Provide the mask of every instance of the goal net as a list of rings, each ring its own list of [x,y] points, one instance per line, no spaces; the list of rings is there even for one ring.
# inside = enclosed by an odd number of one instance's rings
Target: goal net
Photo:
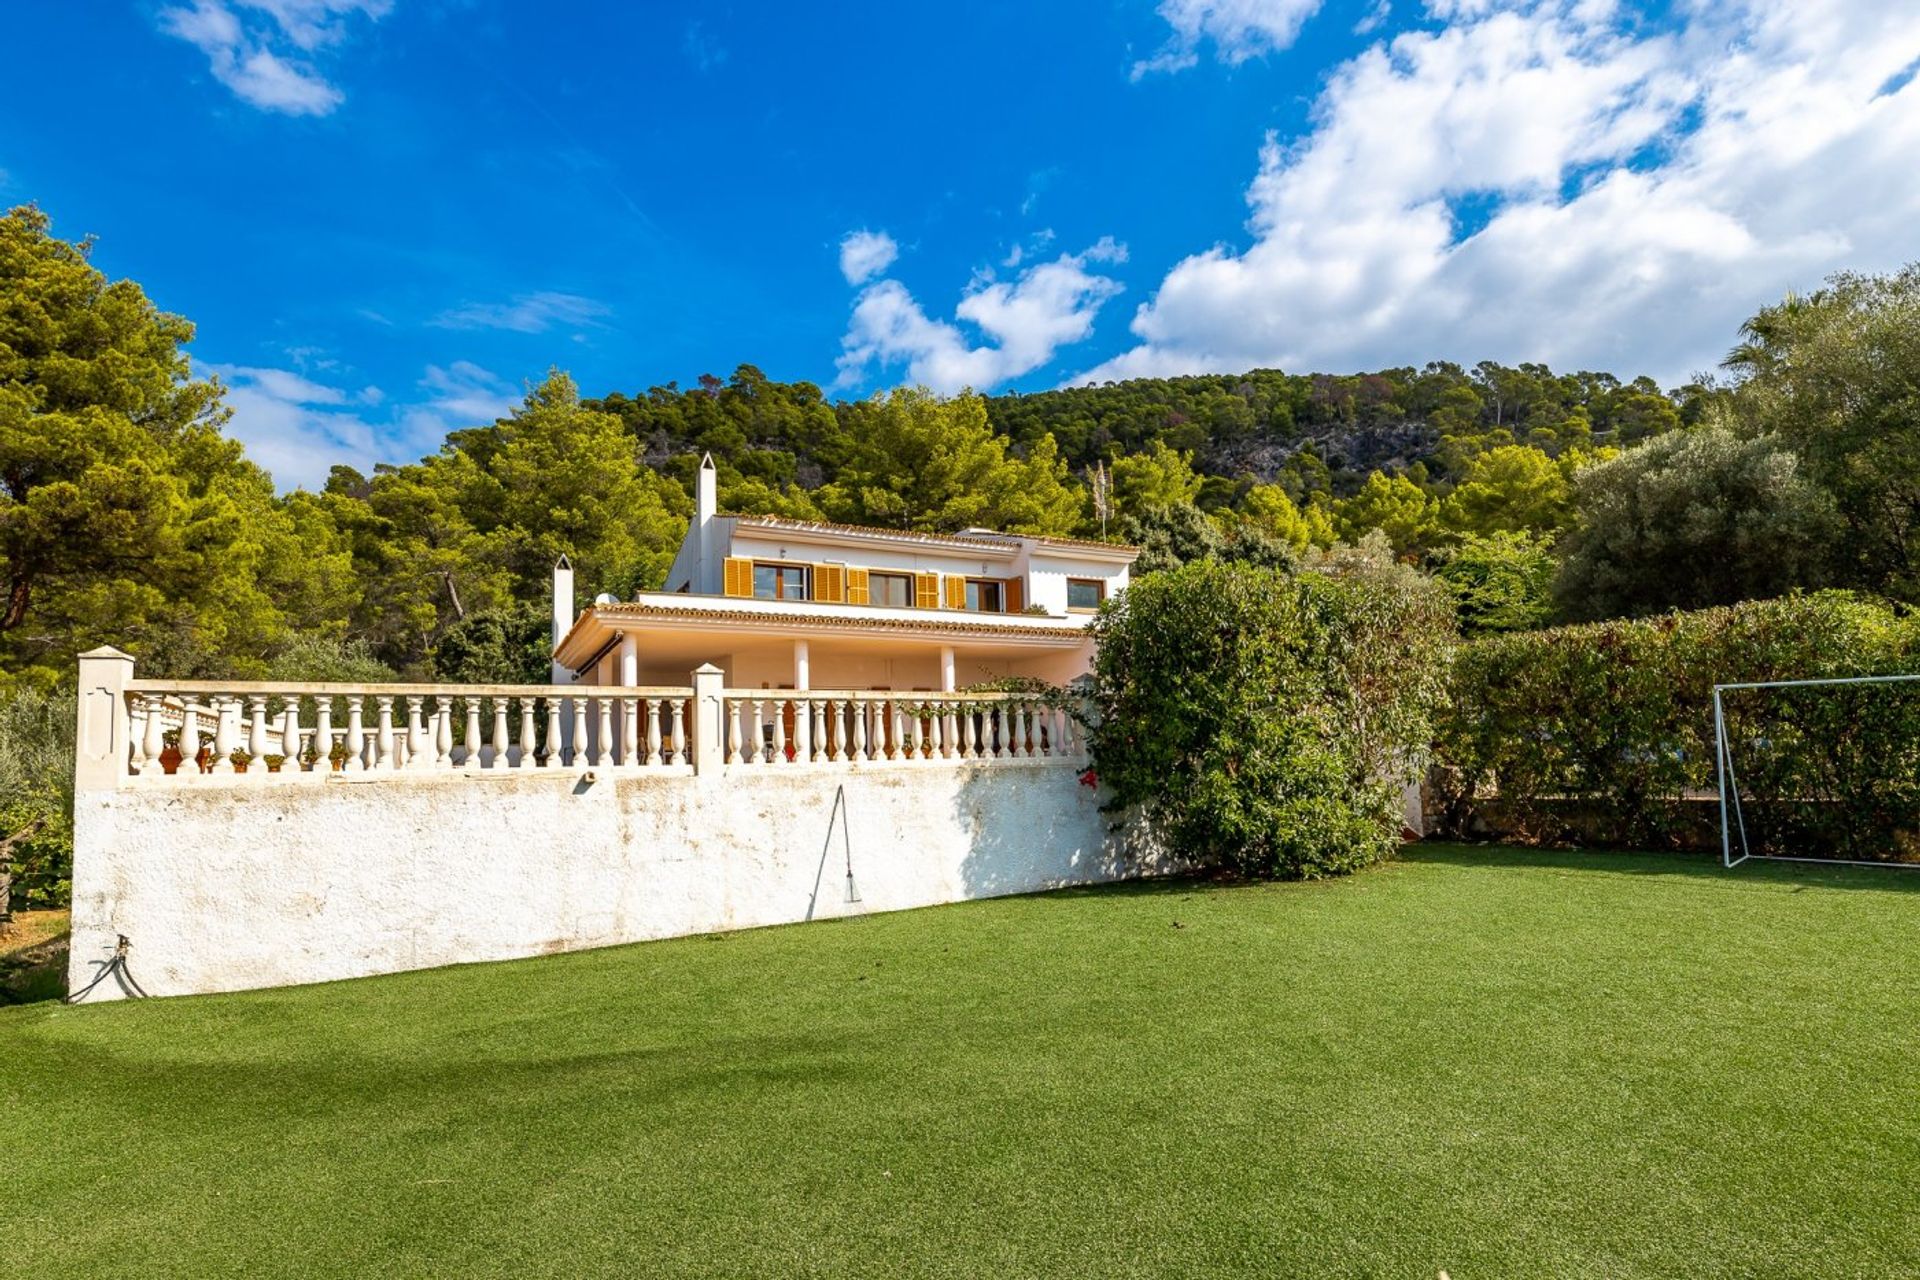
[[[1721,684],[1714,687],[1714,713],[1723,862],[1730,867],[1751,859],[1920,867],[1920,675],[1877,676]]]

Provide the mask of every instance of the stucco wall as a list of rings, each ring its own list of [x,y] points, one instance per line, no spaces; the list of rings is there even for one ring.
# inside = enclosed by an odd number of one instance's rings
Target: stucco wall
[[[572,770],[272,786],[139,786],[80,794],[77,802],[72,967],[74,989],[90,981],[123,933],[130,939],[129,970],[150,995],[175,995],[309,982],[964,900],[1160,871],[1153,859],[1121,847],[1073,763],[1044,762],[728,768],[712,774],[604,775],[591,784]],[[860,903],[847,904],[842,828],[829,822],[841,785]],[[89,999],[120,996],[111,979]]]

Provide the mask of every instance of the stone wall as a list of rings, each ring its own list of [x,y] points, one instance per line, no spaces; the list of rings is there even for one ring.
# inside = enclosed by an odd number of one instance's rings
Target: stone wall
[[[1150,856],[1122,847],[1073,760],[932,761],[857,766],[728,767],[693,773],[556,770],[431,773],[271,787],[201,778],[191,787],[129,785],[78,794],[71,983],[76,990],[93,980],[123,934],[129,941],[127,969],[149,995],[178,995],[304,983],[967,900],[1155,873],[1165,869]],[[125,993],[111,977],[87,998],[115,998]],[[860,901],[847,902],[847,847]]]

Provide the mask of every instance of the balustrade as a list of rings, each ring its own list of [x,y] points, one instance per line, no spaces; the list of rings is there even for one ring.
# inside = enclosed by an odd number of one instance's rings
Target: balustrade
[[[360,685],[134,680],[125,693],[130,730],[125,765],[132,776],[187,782],[204,776],[253,781],[449,771],[487,774],[549,768],[672,769],[691,768],[688,707],[692,689],[550,686]]]
[[[1019,694],[872,693],[771,690],[724,690],[720,718],[724,736],[724,760],[733,765],[808,763],[932,763],[938,761],[1007,761],[1081,758],[1084,753],[1078,726],[1065,709]]]

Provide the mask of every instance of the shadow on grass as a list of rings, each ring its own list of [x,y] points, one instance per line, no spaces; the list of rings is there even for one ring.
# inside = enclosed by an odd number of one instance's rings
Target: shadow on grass
[[[1717,855],[1673,852],[1538,848],[1493,844],[1480,845],[1439,842],[1404,845],[1399,854],[1400,861],[1439,865],[1532,867],[1654,876],[1681,876],[1738,881],[1756,881],[1810,887],[1920,893],[1920,866],[1866,867],[1752,860],[1730,869],[1722,866]]]

